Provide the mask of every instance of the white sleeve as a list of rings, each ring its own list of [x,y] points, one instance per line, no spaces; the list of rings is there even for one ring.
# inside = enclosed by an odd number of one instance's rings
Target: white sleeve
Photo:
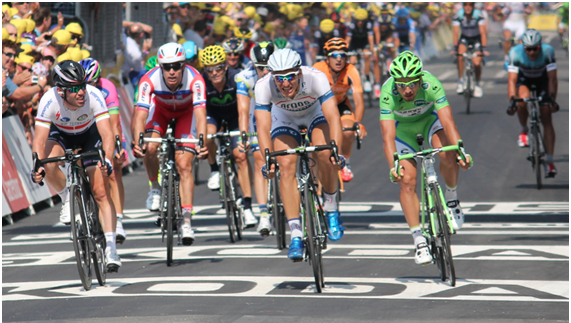
[[[100,90],[94,87],[89,86],[88,92],[90,97],[89,96],[90,109],[93,114],[95,121],[98,122],[102,120],[110,118],[110,117],[105,101],[102,94]]]
[[[334,96],[331,90],[331,86],[327,77],[323,72],[314,69],[309,73],[312,73],[314,78],[313,81],[314,90],[321,104],[322,104],[329,99]]]
[[[256,84],[255,89],[255,98],[256,104],[254,109],[259,110],[271,111],[271,90],[270,86],[271,86],[270,82],[271,74],[267,74],[264,78],[260,79]]]
[[[38,126],[44,127],[49,129],[51,125],[54,115],[55,106],[59,105],[54,96],[56,89],[57,88],[53,88],[41,98],[38,108],[36,118],[35,125]]]

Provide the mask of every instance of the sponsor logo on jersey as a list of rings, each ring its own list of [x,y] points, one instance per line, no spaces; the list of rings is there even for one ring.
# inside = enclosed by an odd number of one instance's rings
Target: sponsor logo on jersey
[[[89,116],[86,114],[81,115],[80,118],[79,116],[77,120],[80,121],[86,120],[85,119]]]
[[[427,90],[430,86],[431,85],[427,82],[425,82],[422,84],[422,88],[425,90]]]
[[[50,99],[45,106],[42,111],[40,115],[43,116],[44,116],[45,113],[49,107],[53,102],[53,99]]]
[[[437,102],[435,103],[439,104],[445,102],[447,100],[446,96],[443,96],[435,101]]]
[[[387,115],[391,114],[392,110],[383,109],[382,108],[380,113],[383,115]]]
[[[233,99],[231,94],[227,93],[222,99],[215,97],[210,98],[210,102],[211,102],[218,105],[224,105],[228,103],[228,101],[232,101],[232,99]]]
[[[397,95],[399,95],[398,90],[397,91],[396,87],[397,86],[393,87],[392,92],[392,94],[396,96]]]
[[[284,103],[280,104],[280,108],[290,111],[296,111],[303,110],[312,105],[315,101],[311,101],[305,100],[307,101],[303,101],[288,103]]]
[[[436,85],[432,87],[433,92],[434,91],[436,91],[440,88]]]
[[[419,106],[421,106],[427,104],[427,101],[420,99],[422,100],[418,100],[414,101],[414,105]]]
[[[182,100],[183,99],[183,95],[179,94],[178,94],[174,97],[176,97],[176,100]]]
[[[59,120],[60,116],[61,116],[60,111],[57,111],[56,116],[56,120]]]
[[[69,122],[70,120],[70,118],[64,117],[60,119],[62,120],[60,121],[65,122]],[[59,116],[59,111],[58,114]]]
[[[410,150],[407,148],[405,148],[401,150],[401,154],[406,154],[410,153]]]

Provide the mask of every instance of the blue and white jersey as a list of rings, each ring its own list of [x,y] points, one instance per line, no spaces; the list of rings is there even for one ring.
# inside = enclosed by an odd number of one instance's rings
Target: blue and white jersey
[[[524,21],[524,14],[529,4],[524,2],[506,2],[504,7],[502,10],[502,14],[507,17],[505,21],[515,22],[519,22]]]
[[[255,98],[255,93],[254,89],[255,85],[258,80],[258,76],[253,64],[250,64],[249,68],[245,69],[239,73],[235,77],[237,85],[237,94],[245,95],[251,98]]]
[[[481,11],[476,9],[474,9],[470,19],[469,20],[465,14],[464,9],[460,9],[456,14],[453,19],[452,24],[454,26],[460,26],[461,30],[461,36],[470,38],[475,37],[480,37],[480,32],[479,25],[485,25],[485,20]]]
[[[317,108],[320,108],[324,102],[334,97],[327,76],[322,72],[312,67],[302,66],[301,69],[300,89],[294,99],[290,99],[283,96],[277,87],[271,73],[260,79],[255,85],[256,110],[260,110],[271,111],[272,103],[289,115],[296,117],[301,117],[307,115]]]
[[[411,33],[415,33],[415,26],[416,24],[412,18],[407,18],[405,23],[401,25],[397,16],[396,18],[393,18],[393,24],[395,28],[395,33],[399,35],[398,36],[401,42],[408,44],[409,42],[409,34]]]
[[[535,61],[530,60],[525,52],[523,45],[519,44],[511,49],[509,55],[509,61],[508,72],[513,73],[522,73],[523,76],[527,78],[539,78],[546,72],[552,71],[557,69],[554,53],[552,46],[543,42],[541,45],[541,52]]]

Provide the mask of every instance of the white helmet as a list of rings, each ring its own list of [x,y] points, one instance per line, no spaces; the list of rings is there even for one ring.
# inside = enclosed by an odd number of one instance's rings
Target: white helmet
[[[165,64],[179,62],[184,62],[186,58],[185,51],[182,45],[174,42],[170,42],[161,46],[158,51],[157,56],[157,60],[159,64]]]
[[[542,41],[542,37],[540,33],[537,30],[533,29],[529,29],[522,35],[521,39],[524,46],[525,47],[532,47],[540,45]]]
[[[300,55],[296,52],[291,49],[288,48],[284,49],[280,49],[275,51],[270,57],[268,61],[268,68],[272,71],[283,71],[295,68],[299,68],[302,63]]]

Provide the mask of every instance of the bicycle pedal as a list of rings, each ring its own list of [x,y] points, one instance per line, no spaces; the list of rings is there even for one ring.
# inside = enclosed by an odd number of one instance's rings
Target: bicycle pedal
[[[119,268],[120,267],[114,264],[108,264],[107,267],[107,273],[117,273]]]
[[[183,238],[182,241],[182,245],[187,246],[189,246],[193,244],[194,240],[195,239],[189,238]]]
[[[116,238],[116,243],[119,244],[123,244],[123,243],[126,239],[125,237],[121,235],[117,235]]]
[[[270,234],[270,230],[264,229],[260,231],[260,233],[262,237],[269,236]]]
[[[296,263],[298,262],[302,262],[303,260],[303,258],[291,258],[292,262]]]

